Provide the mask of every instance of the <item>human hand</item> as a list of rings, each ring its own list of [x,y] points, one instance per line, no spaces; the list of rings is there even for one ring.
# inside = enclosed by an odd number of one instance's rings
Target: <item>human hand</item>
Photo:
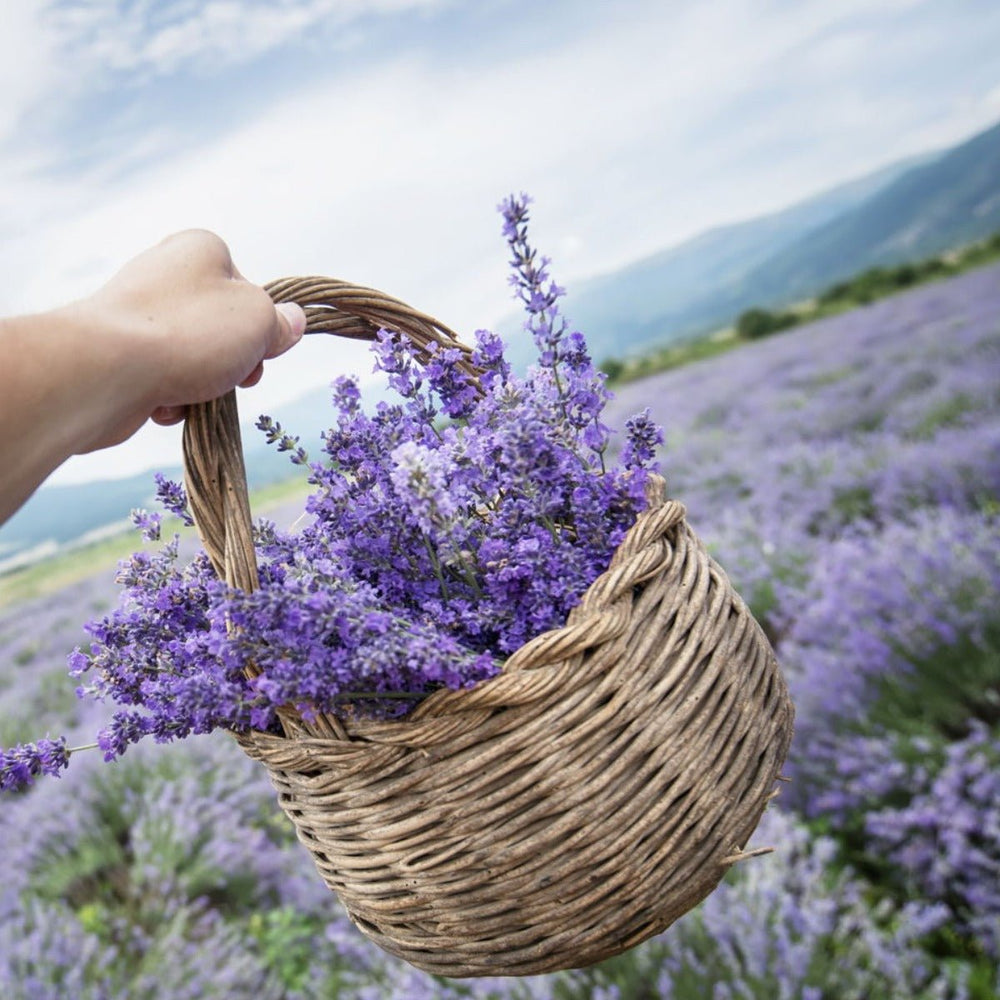
[[[72,307],[88,327],[102,332],[93,342],[95,349],[108,351],[109,381],[120,381],[117,412],[111,413],[109,423],[79,450],[88,451],[116,444],[128,438],[148,417],[163,425],[182,421],[188,405],[219,397],[235,386],[251,386],[261,378],[264,360],[276,357],[299,341],[307,323],[301,307],[291,303],[275,306],[265,291],[245,280],[233,263],[228,247],[217,235],[199,229],[177,233],[129,261],[104,287]]]

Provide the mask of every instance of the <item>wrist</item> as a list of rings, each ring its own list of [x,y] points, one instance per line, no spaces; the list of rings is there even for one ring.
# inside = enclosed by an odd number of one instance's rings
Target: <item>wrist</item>
[[[91,297],[56,309],[37,318],[44,340],[38,346],[50,367],[48,404],[51,412],[63,415],[64,436],[60,443],[66,453],[65,457],[94,450],[123,440],[142,424],[152,408],[153,389],[150,374],[152,367],[146,361],[141,341],[127,325],[119,321]]]

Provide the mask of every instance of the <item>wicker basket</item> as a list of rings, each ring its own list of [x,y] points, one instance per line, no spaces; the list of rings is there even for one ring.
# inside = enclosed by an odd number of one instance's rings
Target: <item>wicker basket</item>
[[[770,799],[791,739],[793,711],[775,656],[757,623],[685,521],[684,507],[664,496],[663,480],[655,478],[649,503],[616,552],[608,570],[594,582],[563,627],[538,636],[509,657],[501,674],[471,690],[435,692],[402,721],[283,718],[285,737],[254,732],[236,736],[244,751],[267,767],[281,803],[324,878],[362,931],[386,950],[427,971],[451,977],[533,974],[584,966],[624,951],[661,931],[713,890],[732,864],[755,853],[743,850]],[[188,486],[194,516],[216,570],[234,586],[252,590],[257,584],[235,396],[192,408],[183,435]],[[297,301],[307,309],[308,330],[370,339],[380,327],[403,330],[421,346],[433,340],[456,347],[454,335],[434,320],[383,294],[328,278],[280,280],[267,287],[275,301]]]

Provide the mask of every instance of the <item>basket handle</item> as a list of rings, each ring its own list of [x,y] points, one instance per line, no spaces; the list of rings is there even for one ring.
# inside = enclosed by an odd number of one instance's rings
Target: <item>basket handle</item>
[[[259,581],[252,536],[251,517],[235,389],[220,398],[188,407],[182,441],[185,481],[191,509],[201,540],[218,576],[232,586],[250,592],[258,587]],[[351,339],[373,340],[381,328],[405,333],[416,346],[419,358],[426,361],[432,344],[459,349],[468,357],[472,352],[452,331],[437,320],[380,291],[331,278],[314,276],[277,279],[264,287],[275,303],[295,302],[302,306],[307,316],[306,334],[326,333]],[[473,376],[479,374],[469,359],[461,364]]]

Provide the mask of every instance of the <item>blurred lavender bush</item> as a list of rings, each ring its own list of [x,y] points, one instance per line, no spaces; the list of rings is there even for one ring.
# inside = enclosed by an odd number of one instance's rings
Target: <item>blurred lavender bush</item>
[[[669,431],[663,455],[671,493],[687,502],[693,522],[762,618],[790,678],[799,711],[784,805],[769,811],[754,842],[777,846],[777,854],[741,865],[705,903],[656,940],[597,968],[519,981],[442,982],[387,958],[354,931],[276,815],[268,784],[225,738],[209,737],[176,747],[140,749],[112,767],[84,759],[61,780],[4,800],[0,820],[4,859],[0,893],[0,995],[5,998],[251,996],[289,1000],[477,997],[568,1000],[921,998],[987,1000],[1000,996],[1000,778],[1000,268],[992,266],[624,387],[604,416],[615,427],[644,404]],[[30,698],[36,730],[93,731],[100,708],[81,709],[71,719],[43,680],[80,638],[53,620],[83,621],[91,594],[0,611],[0,630],[11,653],[0,662],[0,718],[14,720]],[[36,637],[40,645],[29,663],[14,660]]]

